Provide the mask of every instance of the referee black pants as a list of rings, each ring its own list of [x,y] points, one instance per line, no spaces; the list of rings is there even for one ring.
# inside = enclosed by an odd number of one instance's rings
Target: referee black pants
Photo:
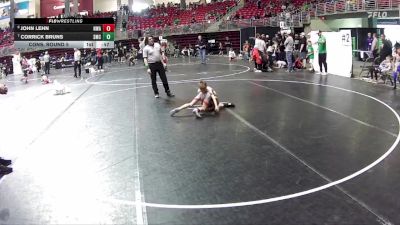
[[[50,62],[45,62],[45,74],[50,74]]]
[[[162,82],[166,93],[170,93],[170,91],[166,75],[164,66],[163,65],[161,62],[157,62],[153,63],[149,63],[149,68],[151,72],[151,76],[152,86],[154,93],[155,94],[159,94],[158,88],[157,85],[157,79],[156,74],[158,73]]]
[[[74,77],[77,77],[77,68],[79,72],[79,77],[81,77],[81,65],[80,61],[74,61]]]

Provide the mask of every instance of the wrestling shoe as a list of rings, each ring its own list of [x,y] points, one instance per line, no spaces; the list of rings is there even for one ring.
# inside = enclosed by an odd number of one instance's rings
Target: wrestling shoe
[[[0,165],[0,175],[5,175],[9,174],[13,172],[13,169],[2,165]]]
[[[180,111],[179,110],[179,109],[176,108],[170,111],[170,115],[173,116]]]
[[[199,112],[199,110],[200,109],[197,108],[193,109],[193,112],[192,110],[193,114],[196,114],[194,115],[198,118],[202,118],[202,117]]]
[[[0,158],[0,165],[7,166],[8,166],[12,164],[12,161],[10,160],[6,160],[2,158]]]
[[[224,101],[223,106],[226,108],[234,108],[235,106],[233,103],[225,102]]]
[[[175,95],[169,91],[169,92],[166,93],[168,97],[174,97]]]

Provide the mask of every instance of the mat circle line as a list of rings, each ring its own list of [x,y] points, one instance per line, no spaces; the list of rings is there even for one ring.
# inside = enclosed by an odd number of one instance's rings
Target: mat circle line
[[[167,82],[170,83],[190,81],[196,80],[197,81],[201,79],[205,80],[206,79],[211,79],[227,77],[233,76],[244,73],[250,71],[250,67],[238,64],[215,63],[207,63],[210,65],[220,65],[235,66],[245,68],[245,70],[229,74],[210,77],[197,78],[191,79],[181,80],[171,81]],[[152,83],[148,82],[143,82],[125,84],[123,83],[110,83],[108,82],[119,81],[121,80],[112,80],[95,82],[91,82],[90,80],[96,78],[97,76],[101,76],[104,74],[100,74],[98,75],[92,76],[86,79],[85,78],[85,83],[94,85],[105,86],[122,86],[143,85],[148,85]],[[183,66],[192,65],[199,65],[197,64],[189,64],[191,63],[186,64],[180,63],[176,63],[178,64],[171,64],[167,66],[171,67],[169,66],[185,65]],[[128,78],[135,80],[140,79],[138,78]],[[144,69],[144,67],[140,67],[142,68],[134,68],[137,69]],[[112,71],[107,74],[109,74],[113,73]],[[158,84],[163,84],[160,82],[158,82]]]
[[[169,204],[145,202],[139,203],[144,206],[149,207],[157,208],[180,209],[206,209],[227,208],[247,206],[257,205],[280,201],[299,197],[318,192],[350,180],[368,171],[381,162],[391,154],[399,143],[400,141],[400,116],[394,109],[384,102],[372,96],[352,90],[347,89],[330,85],[299,81],[283,80],[259,79],[221,79],[219,80],[207,80],[210,82],[222,82],[245,81],[275,82],[290,83],[312,85],[332,88],[360,95],[376,101],[380,103],[390,110],[395,116],[398,122],[399,129],[395,141],[387,151],[377,159],[370,164],[351,174],[342,178],[331,182],[327,184],[303,191],[281,196],[264,199],[249,201],[228,203],[212,204],[194,204],[190,205],[186,204]],[[151,84],[146,86],[142,86],[130,88],[107,92],[97,95],[87,97],[85,100],[97,97],[104,95],[127,91],[131,90],[151,87]],[[101,200],[113,202],[118,204],[129,205],[136,205],[136,201],[112,199],[101,199]],[[199,82],[194,80],[184,81],[178,83],[174,83],[172,85]]]

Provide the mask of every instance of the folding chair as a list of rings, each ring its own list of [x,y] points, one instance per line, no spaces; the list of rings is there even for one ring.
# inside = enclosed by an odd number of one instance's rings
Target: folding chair
[[[361,70],[359,76],[359,78],[364,77],[368,77],[368,73],[372,70],[371,69],[373,70],[375,60],[377,60],[373,57],[373,53],[371,52],[364,52],[367,54],[368,58],[364,60],[362,67],[361,65]],[[367,76],[362,76],[362,74],[364,71],[368,71]]]

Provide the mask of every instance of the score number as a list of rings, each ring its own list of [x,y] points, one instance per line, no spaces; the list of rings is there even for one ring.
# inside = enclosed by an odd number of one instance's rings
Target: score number
[[[114,33],[112,32],[103,32],[102,35],[102,41],[114,41]]]
[[[102,37],[102,41],[114,41],[114,37],[115,25],[113,24],[103,24],[103,30]]]
[[[115,30],[115,25],[113,24],[103,24],[103,32],[114,32]]]

